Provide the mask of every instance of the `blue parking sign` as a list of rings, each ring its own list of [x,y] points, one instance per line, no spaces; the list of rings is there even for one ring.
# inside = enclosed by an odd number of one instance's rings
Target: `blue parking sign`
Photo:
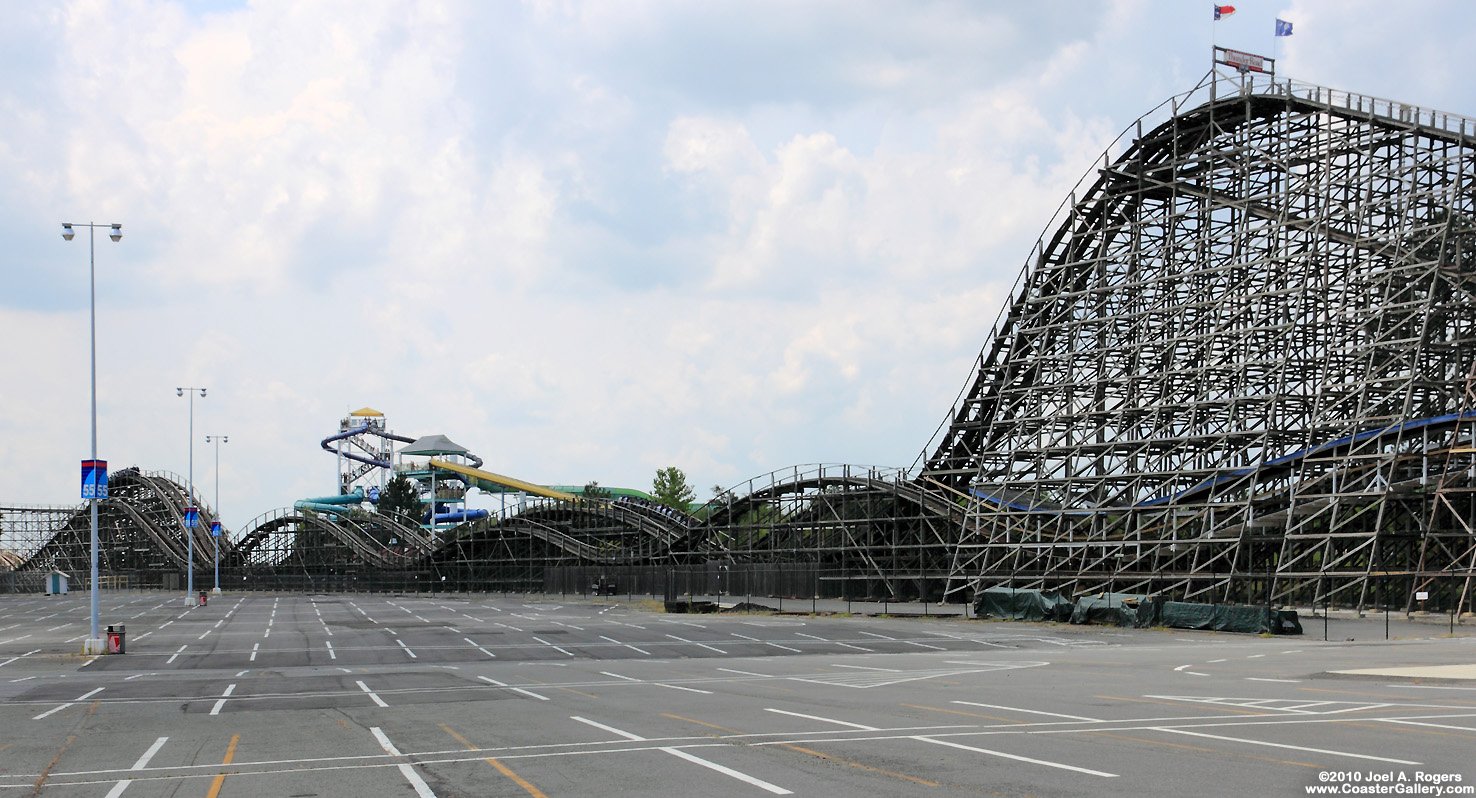
[[[221,523],[218,521],[211,521],[211,536],[217,538],[221,536]]]
[[[186,528],[197,528],[199,525],[199,517],[198,508],[194,507],[185,507],[184,524]]]
[[[81,460],[81,499],[107,499],[107,460]]]

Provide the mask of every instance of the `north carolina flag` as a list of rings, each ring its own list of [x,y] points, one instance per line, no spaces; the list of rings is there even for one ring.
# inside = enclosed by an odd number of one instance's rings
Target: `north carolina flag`
[[[1227,6],[1214,5],[1214,19],[1217,21],[1223,17],[1227,17],[1234,14],[1236,10],[1234,6]]]
[[[1275,25],[1275,36],[1279,37],[1284,36],[1289,36],[1293,34],[1293,23],[1276,18]]]

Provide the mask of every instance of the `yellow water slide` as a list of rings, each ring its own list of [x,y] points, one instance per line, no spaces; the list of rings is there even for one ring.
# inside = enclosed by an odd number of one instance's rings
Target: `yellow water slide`
[[[432,458],[428,461],[430,467],[457,473],[470,480],[473,486],[485,491],[498,492],[508,488],[534,495],[567,501],[580,498],[573,494],[480,469]],[[499,486],[491,489],[491,485]]]

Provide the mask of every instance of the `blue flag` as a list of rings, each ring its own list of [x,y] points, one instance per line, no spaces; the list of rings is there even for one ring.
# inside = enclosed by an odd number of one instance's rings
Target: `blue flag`
[[[1276,18],[1275,25],[1275,36],[1279,37],[1292,35],[1293,31],[1293,23]]]

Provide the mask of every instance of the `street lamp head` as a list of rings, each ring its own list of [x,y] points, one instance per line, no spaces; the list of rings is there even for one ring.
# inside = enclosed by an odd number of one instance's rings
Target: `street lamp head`
[[[75,234],[72,225],[68,223],[63,223],[63,233],[62,233],[64,240],[69,241],[73,240]]]
[[[178,386],[176,390],[177,392],[177,396],[183,397],[184,393],[183,388],[178,388]]]
[[[200,391],[200,395],[205,398],[207,389],[205,388],[201,388]]]
[[[121,228],[121,224],[112,224],[109,235],[112,241],[117,242],[122,238]]]
[[[229,437],[228,435],[226,436],[222,436],[221,439],[223,443],[228,443],[229,441]]]

